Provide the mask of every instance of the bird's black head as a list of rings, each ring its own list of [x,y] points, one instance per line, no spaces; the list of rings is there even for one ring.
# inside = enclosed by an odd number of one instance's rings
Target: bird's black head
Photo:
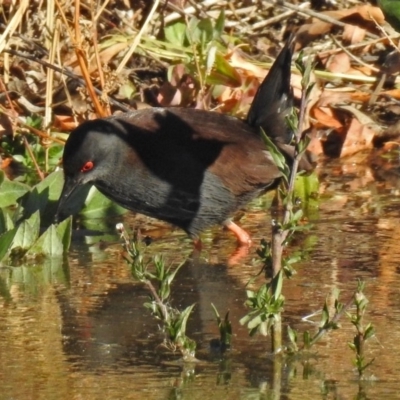
[[[97,179],[106,173],[108,169],[112,169],[116,158],[118,158],[118,153],[115,149],[116,145],[120,140],[115,133],[116,128],[112,120],[102,119],[88,121],[82,124],[73,131],[70,134],[65,145],[63,156],[64,184],[60,198],[57,212],[57,216],[74,191],[80,186],[89,183],[95,183]]]

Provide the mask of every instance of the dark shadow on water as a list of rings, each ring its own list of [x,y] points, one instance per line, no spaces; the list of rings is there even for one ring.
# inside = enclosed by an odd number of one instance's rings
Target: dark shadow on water
[[[63,325],[62,332],[64,339],[63,348],[70,359],[80,359],[80,365],[90,369],[99,367],[103,368],[107,365],[111,367],[121,362],[129,364],[133,358],[133,363],[152,364],[158,347],[162,342],[163,336],[158,328],[158,322],[143,305],[149,298],[149,292],[142,284],[131,283],[117,284],[105,293],[96,294],[96,299],[89,309],[82,312],[77,310],[76,303],[76,298],[71,298],[67,291],[57,293],[61,308]],[[183,277],[181,273],[174,286],[177,293],[172,301],[177,307],[182,308],[198,301],[198,294],[196,280],[189,276]],[[194,313],[191,325],[197,327],[196,331],[201,331],[201,322],[198,318],[198,313]],[[81,265],[89,262],[90,257],[78,259]],[[187,270],[185,265],[181,271]]]

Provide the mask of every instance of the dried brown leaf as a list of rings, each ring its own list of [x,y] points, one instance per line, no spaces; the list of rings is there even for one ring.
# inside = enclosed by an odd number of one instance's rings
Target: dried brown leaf
[[[351,66],[350,61],[350,57],[345,53],[343,52],[332,55],[328,60],[326,66],[327,71],[329,71],[335,73],[344,73],[348,72]]]
[[[343,127],[343,125],[337,118],[334,112],[331,107],[314,107],[311,111],[311,113],[312,117],[318,122],[314,125],[321,128],[323,127],[328,128],[338,129]]]
[[[361,26],[368,28],[376,26],[372,21],[373,17],[379,25],[384,22],[384,17],[380,8],[369,5],[363,5],[345,9],[321,12],[321,14],[336,20],[350,23],[354,25]],[[296,49],[300,49],[319,36],[328,33],[332,28],[334,24],[323,21],[317,18],[312,18],[309,22],[301,26],[297,33]]]
[[[373,148],[372,142],[377,132],[369,125],[362,124],[357,118],[353,118],[351,122],[347,131],[346,137],[342,147],[341,153],[341,157],[345,157],[354,154],[363,150]]]
[[[354,44],[362,42],[364,40],[366,32],[366,29],[360,27],[355,25],[350,24],[346,24],[343,33],[342,37],[343,41],[348,43],[350,44]]]

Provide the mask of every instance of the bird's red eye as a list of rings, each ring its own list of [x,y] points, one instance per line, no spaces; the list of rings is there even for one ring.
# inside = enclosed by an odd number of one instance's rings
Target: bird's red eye
[[[93,169],[94,165],[92,161],[88,161],[82,166],[81,171],[82,172],[87,172]]]

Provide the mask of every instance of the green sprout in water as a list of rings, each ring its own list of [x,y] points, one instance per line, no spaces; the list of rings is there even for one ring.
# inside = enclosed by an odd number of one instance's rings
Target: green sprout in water
[[[167,336],[164,342],[165,347],[172,351],[178,350],[182,354],[184,362],[192,362],[196,360],[195,357],[196,343],[186,335],[187,321],[194,307],[194,303],[182,311],[172,307],[169,303],[169,299],[171,291],[171,285],[177,273],[183,264],[174,269],[166,267],[164,259],[160,256],[155,256],[151,261],[144,258],[144,246],[140,238],[140,233],[135,232],[131,239],[122,224],[118,224],[117,229],[124,241],[124,247],[129,256],[125,259],[131,269],[132,277],[139,281],[147,286],[151,293],[151,300],[143,305],[150,310],[155,317],[163,322],[163,330]]]
[[[219,345],[220,348],[222,352],[223,352],[231,347],[232,335],[232,327],[231,322],[229,318],[229,311],[225,314],[225,318],[223,320],[220,316],[217,309],[216,308],[213,303],[211,303],[217,322],[220,334]]]
[[[356,328],[356,333],[353,339],[353,342],[349,343],[349,347],[355,352],[356,357],[354,361],[360,379],[364,379],[364,371],[374,362],[374,358],[367,362],[365,358],[365,342],[375,335],[375,330],[371,323],[364,326],[364,315],[366,311],[368,300],[363,292],[365,287],[365,283],[360,281],[359,280],[357,290],[354,296],[354,304],[356,308],[356,313],[354,314],[347,313],[348,316],[351,322]]]

